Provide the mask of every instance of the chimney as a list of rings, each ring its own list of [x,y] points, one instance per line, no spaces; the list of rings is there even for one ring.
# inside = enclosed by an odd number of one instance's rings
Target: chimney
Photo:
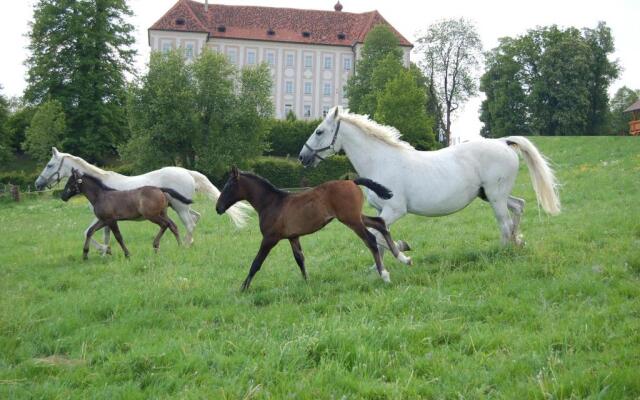
[[[205,0],[204,11],[207,12],[208,12],[208,0]]]

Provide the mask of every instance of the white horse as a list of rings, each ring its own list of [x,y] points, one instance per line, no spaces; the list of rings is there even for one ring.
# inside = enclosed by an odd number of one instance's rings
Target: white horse
[[[71,176],[72,168],[100,179],[108,186],[117,190],[125,190],[134,189],[144,186],[152,186],[168,188],[176,191],[186,198],[192,199],[196,191],[204,192],[215,204],[221,192],[201,173],[179,167],[165,167],[139,176],[127,176],[101,169],[76,156],[60,152],[53,146],[52,151],[52,157],[36,180],[35,185],[38,190],[57,183],[63,178]],[[184,241],[187,245],[193,242],[193,232],[200,217],[199,213],[191,209],[190,205],[171,198],[170,205],[177,212],[187,231]],[[247,204],[238,203],[229,214],[236,226],[240,227],[244,226],[247,216],[247,211],[251,209]],[[105,226],[104,231],[104,246],[92,239],[92,243],[103,253],[109,252],[110,230]],[[89,227],[96,223],[98,219],[93,219]]]
[[[528,167],[538,202],[547,213],[554,215],[560,213],[560,202],[554,173],[542,155],[528,139],[520,136],[474,141],[435,151],[418,151],[400,139],[401,135],[395,128],[381,125],[363,116],[334,107],[311,135],[300,152],[299,158],[304,166],[315,166],[327,157],[343,150],[360,176],[376,181],[392,190],[393,198],[384,201],[369,190],[366,194],[369,202],[389,226],[407,213],[433,217],[447,215],[461,210],[477,197],[491,203],[501,232],[502,243],[514,242],[519,245],[523,242],[517,230],[525,204],[524,200],[510,195],[517,176],[519,165],[518,150],[522,155]],[[404,263],[409,264],[411,260],[402,253],[397,258]],[[402,250],[409,250],[409,245],[399,240],[398,247]],[[377,237],[380,248],[384,245],[382,238]]]

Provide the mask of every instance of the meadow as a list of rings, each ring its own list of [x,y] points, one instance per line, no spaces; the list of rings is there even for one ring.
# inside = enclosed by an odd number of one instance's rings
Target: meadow
[[[528,200],[521,227],[527,244],[522,248],[500,247],[497,227],[490,206],[478,200],[458,214],[435,219],[407,216],[392,227],[392,236],[409,241],[414,265],[408,268],[386,255],[385,259],[393,283],[387,285],[369,268],[373,263],[369,251],[350,230],[335,221],[318,234],[301,238],[310,280],[304,283],[286,242],[277,245],[245,294],[238,291],[261,241],[256,215],[245,229],[237,230],[226,216],[218,216],[211,204],[201,197],[194,207],[203,214],[192,248],[179,248],[170,234],[165,235],[157,256],[150,246],[157,229],[152,223],[123,223],[120,228],[132,255],[128,260],[112,238],[114,256],[102,257],[92,250],[88,261],[82,262],[83,232],[93,217],[82,197],[66,203],[50,196],[31,197],[20,203],[0,200],[0,398],[105,398],[328,399],[495,398],[511,399],[640,398],[640,139],[627,137],[532,138],[553,162],[561,182],[562,215],[549,218],[538,209],[524,162],[513,194]]]

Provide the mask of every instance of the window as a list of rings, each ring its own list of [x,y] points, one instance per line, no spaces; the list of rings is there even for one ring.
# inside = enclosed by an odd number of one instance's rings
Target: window
[[[236,65],[237,63],[237,54],[235,49],[231,49],[227,50],[227,56],[231,64]]]
[[[332,69],[333,67],[333,57],[331,56],[325,56],[324,59],[324,69]]]
[[[351,58],[345,58],[344,61],[344,70],[346,71],[350,71],[352,66],[351,63]]]
[[[323,85],[323,95],[326,96],[331,96],[332,89],[331,87],[331,83],[327,82],[326,81]]]
[[[305,104],[303,107],[303,117],[307,118],[311,117],[311,105],[309,104]]]
[[[256,55],[255,51],[248,51],[247,56],[247,64],[250,65],[255,65],[256,63]]]
[[[304,85],[304,94],[307,95],[311,95],[312,93],[312,82],[305,82]]]
[[[187,60],[192,60],[194,56],[194,47],[193,43],[187,43],[185,46],[185,56]]]
[[[286,54],[286,66],[289,67],[293,67],[294,65],[294,55],[290,53],[288,54]]]
[[[326,117],[329,111],[330,107],[331,106],[325,105],[322,108],[322,116],[325,117]]]
[[[292,109],[292,105],[290,104],[285,104],[284,107],[284,116],[286,117],[289,113],[293,111]]]
[[[308,69],[311,69],[312,67],[312,56],[310,55],[305,55],[304,58],[304,67]]]
[[[286,81],[285,82],[285,93],[288,94],[293,94],[294,92],[294,88],[293,81],[289,80],[288,80]]]
[[[345,98],[347,97],[347,87],[346,85],[342,87],[342,97]]]
[[[266,60],[268,64],[268,65],[273,66],[275,65],[275,54],[272,52],[267,52],[266,55]]]
[[[161,47],[161,49],[163,53],[167,53],[167,52],[171,51],[172,47],[172,43],[169,41],[163,41]]]

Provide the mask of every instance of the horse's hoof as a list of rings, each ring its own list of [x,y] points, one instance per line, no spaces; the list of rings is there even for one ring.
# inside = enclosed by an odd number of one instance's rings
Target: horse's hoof
[[[390,275],[388,271],[384,270],[385,271],[382,271],[380,275],[381,275],[382,280],[386,283],[390,283],[391,282],[390,277]]]
[[[411,249],[411,248],[408,243],[403,240],[398,240],[397,242],[397,246],[400,251],[410,251]]]
[[[105,252],[106,255],[112,255],[112,252],[111,247],[108,247]]]

